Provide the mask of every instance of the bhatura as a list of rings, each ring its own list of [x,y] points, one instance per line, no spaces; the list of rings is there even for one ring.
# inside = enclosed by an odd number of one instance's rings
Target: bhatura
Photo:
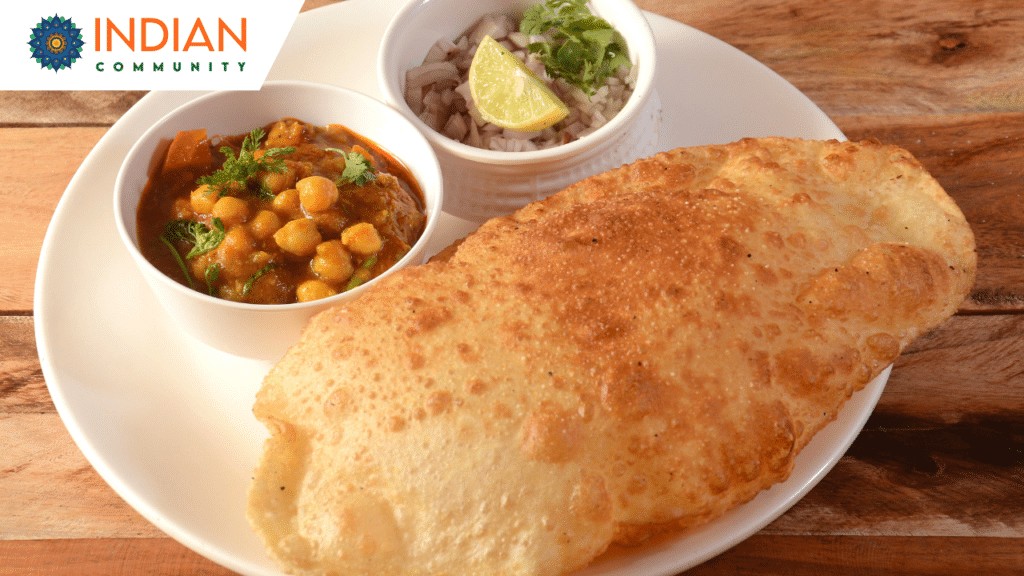
[[[769,138],[671,151],[595,176],[506,217],[492,219],[433,261],[389,276],[358,300],[315,316],[297,345],[268,373],[253,410],[270,432],[249,493],[248,518],[281,568],[294,574],[395,575],[562,575],[584,567],[614,543],[639,543],[654,534],[701,525],[789,477],[799,450],[840,411],[848,398],[886,368],[914,338],[948,318],[967,294],[977,269],[973,234],[957,206],[908,151],[874,142],[827,142]]]

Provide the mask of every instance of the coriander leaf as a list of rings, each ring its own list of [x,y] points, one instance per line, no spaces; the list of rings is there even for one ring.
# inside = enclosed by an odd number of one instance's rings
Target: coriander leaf
[[[177,241],[189,243],[194,245],[185,258],[189,259],[206,253],[218,247],[226,235],[224,226],[220,218],[213,218],[213,230],[201,222],[184,219],[169,221],[161,238],[165,243],[173,246],[172,242]]]
[[[248,278],[243,287],[242,294],[243,296],[247,296],[251,291],[256,281],[270,271],[278,267],[278,264],[271,262],[261,268]]]
[[[343,183],[347,182],[359,186],[364,186],[369,183],[376,180],[376,170],[364,155],[355,151],[346,153],[342,150],[335,148],[326,148],[325,150],[336,152],[344,155],[346,165],[339,180]]]
[[[532,6],[525,11],[523,20],[520,25],[520,31],[529,34],[542,34],[551,28],[559,26],[563,19],[572,20],[591,15],[586,6],[586,0],[547,0],[546,2]]]
[[[378,260],[377,255],[375,254],[365,260],[354,273],[350,279],[345,289],[346,291],[351,290],[361,285],[370,279],[372,269],[376,264]]]
[[[162,237],[170,241],[178,241],[193,242],[194,238],[193,229],[196,226],[204,226],[199,222],[186,219],[180,219],[167,222]]]
[[[527,9],[520,24],[520,32],[533,36],[544,35],[551,39],[528,44],[527,51],[536,54],[545,67],[546,74],[552,78],[561,78],[592,96],[621,65],[630,66],[626,40],[606,21],[590,13],[586,6],[586,0],[547,0]]]
[[[204,274],[208,290],[209,296],[216,296],[215,291],[214,284],[218,278],[220,273],[221,267],[218,263],[211,263],[206,268]]]
[[[280,157],[296,152],[294,147],[266,149],[258,159],[255,154],[265,134],[262,128],[255,128],[244,138],[237,157],[232,148],[225,146],[219,149],[226,157],[222,167],[211,175],[200,177],[196,184],[212,186],[217,189],[219,196],[223,196],[232,189],[242,189],[264,198],[274,198],[267,185],[255,179],[259,171],[278,173],[286,171],[286,164]]]
[[[214,218],[212,222],[215,228],[211,229],[200,223],[196,222],[194,245],[192,249],[186,256],[186,258],[192,258],[204,254],[217,248],[223,240],[226,235],[224,226],[220,218]]]
[[[188,283],[190,288],[195,289],[194,283],[184,261],[176,248],[170,239],[169,239],[166,234],[159,237],[160,241],[169,249]]]

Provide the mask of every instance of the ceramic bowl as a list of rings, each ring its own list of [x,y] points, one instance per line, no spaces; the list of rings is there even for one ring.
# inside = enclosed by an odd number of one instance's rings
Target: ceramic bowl
[[[440,161],[445,183],[444,211],[475,222],[511,212],[531,202],[548,196],[585,177],[611,169],[657,152],[662,107],[655,90],[657,51],[653,33],[643,13],[630,0],[591,0],[591,11],[609,22],[625,37],[637,75],[634,92],[619,114],[598,130],[576,141],[544,150],[524,152],[503,152],[476,148],[445,137],[420,120],[404,100],[405,72],[422,63],[429,48],[441,38],[456,39],[484,14],[503,11],[517,16],[537,1],[520,0],[411,0],[399,10],[385,31],[377,63],[378,79],[385,101],[410,119],[430,141]]]
[[[402,267],[422,263],[424,248],[435,229],[442,206],[442,179],[438,160],[424,136],[408,119],[385,104],[361,93],[334,86],[304,82],[268,82],[258,91],[229,91],[213,92],[186,103],[163,117],[138,140],[126,155],[116,180],[114,194],[115,220],[121,239],[153,293],[169,316],[186,334],[213,348],[241,357],[276,360],[297,340],[308,320],[319,311],[357,298],[384,276]],[[210,136],[243,134],[286,117],[292,117],[317,126],[340,124],[378,144],[405,164],[417,180],[423,192],[427,222],[423,235],[400,261],[383,275],[355,289],[316,301],[278,305],[247,304],[224,300],[190,289],[160,272],[140,253],[136,227],[136,214],[141,193],[156,163],[153,158],[162,153],[178,131],[205,127]]]

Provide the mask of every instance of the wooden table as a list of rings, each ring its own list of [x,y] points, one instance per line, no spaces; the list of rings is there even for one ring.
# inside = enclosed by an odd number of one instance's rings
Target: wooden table
[[[920,339],[898,360],[877,409],[852,447],[825,479],[787,513],[749,539],[686,574],[1017,574],[1024,574],[1024,43],[1024,5],[1018,0],[849,0],[638,0],[640,7],[685,23],[728,42],[774,69],[818,104],[851,139],[875,138],[903,146],[915,154],[959,203],[976,233],[980,258],[977,284],[955,318]],[[47,222],[74,172],[101,136],[143,94],[138,92],[0,93],[0,403],[0,574],[161,575],[232,574],[171,540],[136,513],[102,481],[75,446],[54,409],[43,380],[33,338],[33,285],[36,265]],[[331,1],[312,0],[306,10]]]

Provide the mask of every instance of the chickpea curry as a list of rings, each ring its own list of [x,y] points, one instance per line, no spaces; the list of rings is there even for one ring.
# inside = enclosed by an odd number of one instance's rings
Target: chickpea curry
[[[282,304],[315,300],[350,290],[379,275],[399,261],[422,234],[426,219],[420,187],[406,167],[378,145],[340,125],[314,126],[290,117],[246,134],[208,138],[205,128],[181,132],[173,139],[141,196],[137,223],[140,248],[144,256],[166,275],[193,289],[228,300],[262,304]]]

